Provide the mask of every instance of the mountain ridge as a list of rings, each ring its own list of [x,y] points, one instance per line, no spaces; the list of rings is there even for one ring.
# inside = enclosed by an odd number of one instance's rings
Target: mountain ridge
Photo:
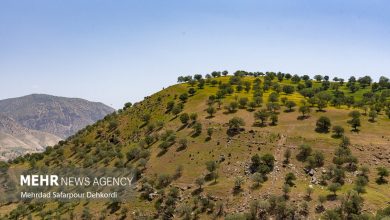
[[[99,102],[93,102],[78,98],[69,98],[43,94],[31,94],[24,96],[0,100],[0,151],[2,155],[2,159],[8,159],[27,152],[38,152],[44,150],[45,147],[54,145],[59,141],[65,139],[69,136],[74,134],[79,130],[99,120],[108,114],[113,112],[114,109]]]

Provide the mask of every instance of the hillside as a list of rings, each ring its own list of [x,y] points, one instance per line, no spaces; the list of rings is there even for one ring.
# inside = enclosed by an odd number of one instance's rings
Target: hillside
[[[60,97],[42,94],[33,94],[21,97],[0,100],[0,112],[12,118],[25,127],[31,129],[50,133],[64,139],[73,134],[87,125],[91,124],[101,119],[106,115],[113,112],[114,109],[101,103],[89,101],[77,98],[70,98]]]
[[[336,78],[332,80],[317,76],[314,81],[307,76],[270,73],[263,74],[238,71],[232,76],[215,72],[203,79],[199,74],[193,77],[179,77],[179,83],[150,96],[133,105],[127,104],[125,108],[83,129],[59,144],[41,154],[32,154],[16,158],[9,166],[14,169],[26,167],[85,167],[89,168],[116,167],[132,169],[138,178],[136,184],[137,200],[128,202],[107,202],[85,201],[64,204],[60,202],[38,203],[7,203],[0,206],[0,216],[6,219],[48,218],[107,219],[270,219],[379,219],[390,215],[390,192],[387,178],[390,165],[390,83],[385,77],[374,83],[367,78],[343,80]]]

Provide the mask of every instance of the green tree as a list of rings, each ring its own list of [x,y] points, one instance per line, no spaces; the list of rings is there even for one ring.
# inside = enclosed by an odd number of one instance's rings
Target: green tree
[[[257,172],[253,174],[251,179],[253,179],[251,180],[255,183],[254,184],[253,186],[255,187],[259,187],[261,183],[265,182],[264,181],[264,179],[263,175]]]
[[[260,96],[255,96],[253,99],[253,100],[256,104],[256,106],[261,106],[261,105],[263,102],[263,98]]]
[[[297,155],[297,159],[301,161],[306,161],[309,156],[311,155],[312,151],[312,149],[310,145],[306,144],[302,144],[298,147],[299,153]]]
[[[262,164],[266,166],[267,168],[267,172],[271,172],[274,168],[275,159],[273,155],[269,153],[264,154],[261,158]]]
[[[244,97],[242,98],[240,98],[239,101],[240,108],[245,108],[248,102],[248,98]]]
[[[310,187],[310,186],[306,188],[306,190],[307,198],[311,199],[311,196],[314,191],[313,187]]]
[[[288,147],[284,153],[284,158],[285,158],[283,162],[285,164],[289,164],[291,156],[291,149],[289,148]]]
[[[378,114],[376,110],[371,110],[369,113],[370,120],[371,122],[375,122],[376,117],[377,119]]]
[[[314,78],[317,82],[321,82],[323,78],[323,76],[321,75],[315,75]]]
[[[175,102],[173,101],[169,101],[167,104],[166,110],[168,111],[166,112],[170,112],[173,108],[175,106]]]
[[[238,117],[233,117],[233,118],[229,120],[228,125],[228,131],[235,133],[240,131],[241,126],[244,126],[245,124],[244,120],[242,118]]]
[[[317,99],[316,102],[318,110],[319,111],[323,111],[323,109],[327,107],[327,102],[323,99]]]
[[[357,128],[361,126],[360,117],[361,115],[359,111],[354,110],[349,113],[349,115],[352,119],[347,122],[352,126],[353,130],[357,131],[358,130]]]
[[[183,124],[188,124],[189,118],[190,120],[188,113],[182,113],[180,116],[180,120],[182,123]]]
[[[141,119],[145,124],[149,123],[150,119],[151,119],[151,115],[149,113],[145,113],[147,114],[143,114],[141,117]]]
[[[284,184],[282,188],[284,197],[285,197],[287,200],[289,196],[288,195],[288,194],[291,190],[290,186],[288,184]]]
[[[179,143],[179,147],[180,149],[184,149],[187,148],[188,144],[188,142],[186,138],[181,138],[183,139],[180,139],[178,143]]]
[[[325,116],[322,116],[317,120],[316,125],[317,126],[316,131],[321,132],[328,132],[330,127],[331,127],[331,123],[329,118]]]
[[[232,113],[235,112],[238,107],[238,103],[236,101],[232,101],[234,102],[229,103],[229,105],[225,107],[228,111],[228,112]]]
[[[328,186],[328,190],[334,193],[333,194],[335,197],[336,195],[337,197],[336,192],[341,189],[341,184],[339,183],[332,183]]]
[[[384,167],[378,167],[377,170],[377,175],[379,176],[376,180],[377,183],[380,184],[384,184],[388,182],[388,181],[384,178],[389,176],[389,170]]]
[[[355,118],[360,118],[361,114],[359,111],[355,110],[353,112],[352,110],[349,114],[350,117]]]
[[[202,130],[202,124],[200,123],[195,123],[193,126],[193,131],[195,135],[197,135],[201,134]]]
[[[172,113],[176,118],[177,116],[183,109],[182,105],[176,105],[172,110]]]
[[[294,93],[295,89],[294,86],[290,85],[284,85],[282,89],[284,93],[289,94],[290,94]]]
[[[288,109],[288,113],[289,112],[295,111],[293,109],[296,105],[297,104],[293,101],[286,101],[285,105]]]
[[[342,220],[342,219],[338,211],[331,209],[327,210],[326,210],[323,216],[323,219],[326,220]]]
[[[202,187],[205,182],[203,177],[198,177],[197,179],[196,177],[195,184],[199,186],[199,189],[202,189]]]
[[[198,117],[197,113],[192,113],[189,115],[192,122],[195,122],[196,121]]]
[[[188,98],[188,94],[186,93],[184,93],[180,95],[179,98],[182,102],[186,102]]]
[[[196,92],[196,90],[195,89],[191,87],[192,88],[189,88],[188,92],[192,97]],[[183,99],[182,101],[184,102]]]
[[[131,102],[127,102],[127,104],[126,102],[123,109],[127,109],[132,107],[132,103]]]
[[[245,88],[245,90],[248,94],[249,90],[250,92],[251,86],[250,82],[246,81],[244,82]]]
[[[212,135],[214,130],[211,126],[210,128],[207,129],[207,134],[210,139]]]
[[[295,179],[296,181],[296,176],[291,172],[290,172],[286,174],[285,179],[285,184],[289,185],[290,186],[296,185],[294,183]]]
[[[218,164],[214,161],[207,161],[205,164],[208,171],[211,173],[215,171],[216,171],[217,167],[218,169]]]
[[[361,125],[361,123],[360,118],[356,117],[355,119],[355,117],[350,120],[348,120],[348,124],[350,124],[354,131],[358,131],[358,127],[362,126]]]
[[[324,156],[322,152],[320,151],[314,151],[312,155],[307,158],[308,166],[310,168],[314,168],[323,166],[324,162]]]
[[[243,178],[238,176],[238,177],[235,178],[234,186],[233,188],[235,192],[240,191],[243,183],[244,181],[244,179]]]
[[[275,92],[273,92],[269,95],[268,100],[268,101],[273,103],[278,102],[279,98],[279,95]]]
[[[278,115],[274,113],[273,114],[272,113],[270,117],[271,123],[272,125],[276,125],[276,124],[278,121]]]
[[[361,211],[362,211],[363,203],[363,199],[356,191],[352,190],[351,190],[347,192],[345,198],[343,199],[343,203],[341,207],[343,212],[347,215],[346,216],[352,217],[353,216],[361,216],[363,220],[364,219],[368,219],[367,217],[363,217]]]
[[[334,134],[335,137],[342,137],[344,134],[344,128],[342,126],[336,125],[334,126],[333,126],[332,130]]]
[[[303,118],[306,117],[307,117],[307,116],[310,112],[310,107],[305,105],[303,107],[302,105],[299,109],[300,114],[301,113]]]
[[[253,111],[256,107],[257,106],[255,102],[253,101],[252,101],[248,103],[249,110]]]
[[[215,183],[216,181],[218,176],[216,172],[217,168],[218,168],[218,164],[214,161],[207,161],[205,165],[206,165],[206,167],[209,172],[210,178],[211,176],[214,180]]]
[[[214,116],[213,115],[218,111],[212,106],[209,106],[206,111],[208,112],[206,113],[208,113],[210,118]]]
[[[360,194],[366,192],[365,187],[368,183],[368,181],[365,177],[361,176],[357,176],[356,181],[355,179],[355,184],[353,189]]]

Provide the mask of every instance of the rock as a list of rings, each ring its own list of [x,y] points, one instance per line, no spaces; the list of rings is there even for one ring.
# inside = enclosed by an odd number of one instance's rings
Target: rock
[[[308,173],[310,176],[314,176],[315,172],[314,168],[313,170],[312,168]]]
[[[159,194],[157,193],[151,193],[148,195],[149,199],[153,200],[155,198],[159,196]]]
[[[311,183],[316,184],[318,184],[318,182],[317,178],[313,176],[311,179]]]
[[[224,155],[220,155],[219,163],[220,161],[220,163],[224,161],[225,161],[225,156]]]

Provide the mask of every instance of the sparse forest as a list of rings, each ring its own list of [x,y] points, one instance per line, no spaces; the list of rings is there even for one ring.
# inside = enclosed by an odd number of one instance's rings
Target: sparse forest
[[[330,79],[329,76],[317,75],[312,79],[307,75],[302,76],[286,73],[237,71],[230,75],[227,71],[215,71],[205,75],[198,74],[178,77],[178,84],[171,86],[136,103],[126,103],[123,108],[52,147],[48,147],[45,152],[25,155],[0,165],[1,169],[24,167],[81,167],[88,168],[115,167],[130,169],[137,178],[135,185],[137,197],[133,202],[117,202],[97,203],[85,201],[65,205],[59,202],[45,203],[35,202],[0,205],[0,219],[204,219],[379,219],[390,218],[389,198],[390,140],[390,80],[383,76],[376,82],[368,76]]]

